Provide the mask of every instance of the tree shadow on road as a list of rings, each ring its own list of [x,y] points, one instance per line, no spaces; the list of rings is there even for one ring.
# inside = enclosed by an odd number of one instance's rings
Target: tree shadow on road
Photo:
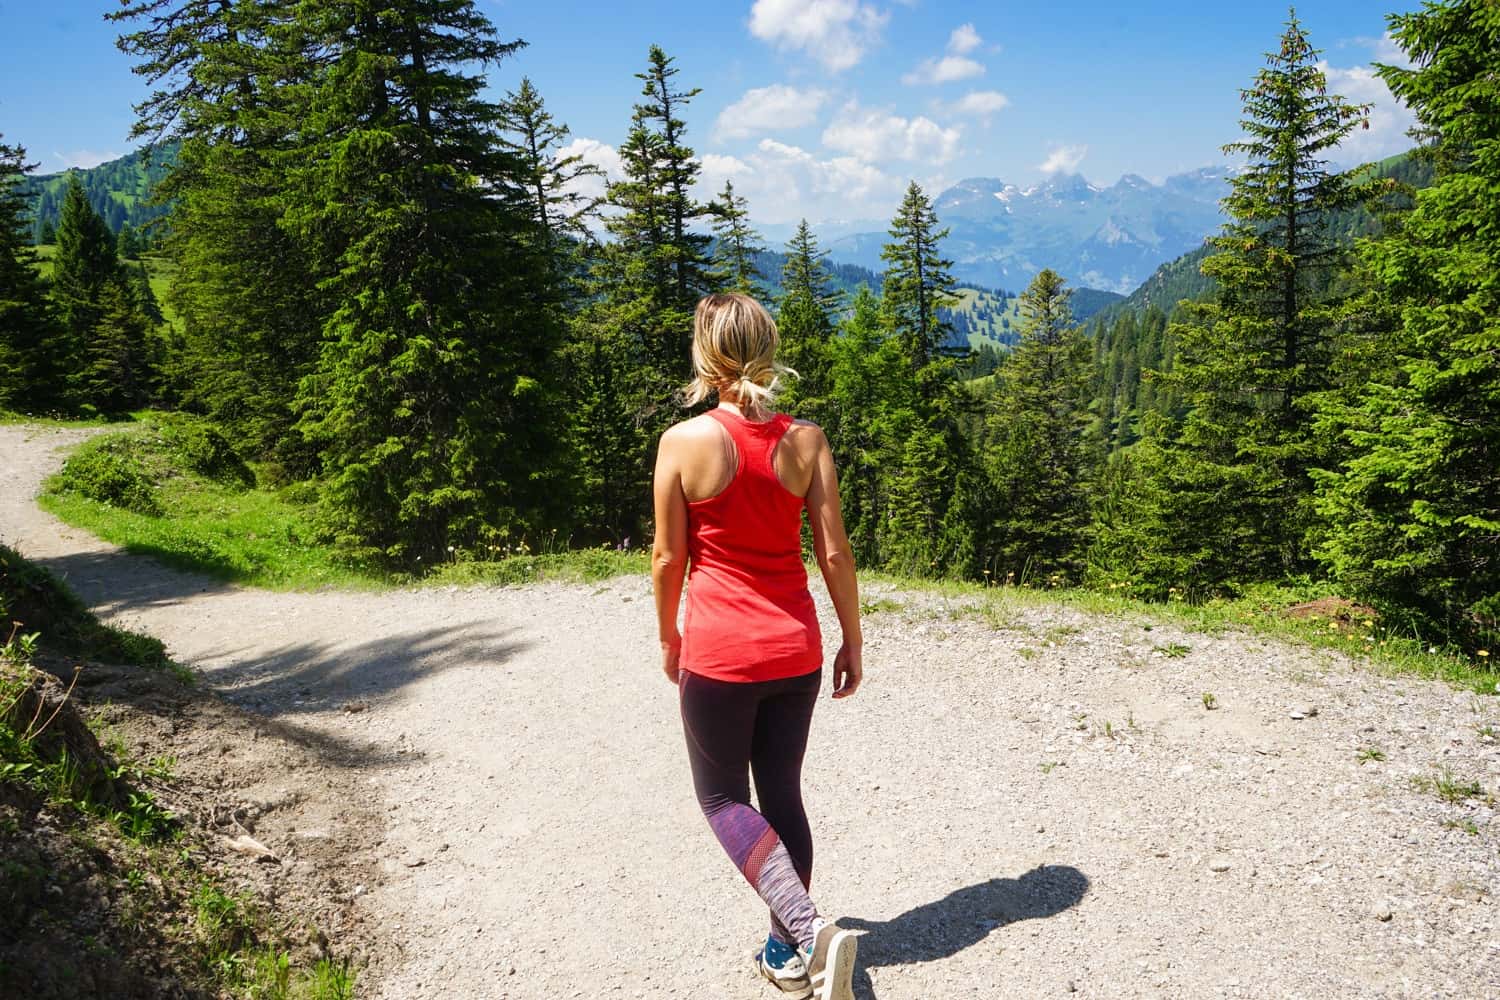
[[[872,967],[929,962],[947,958],[982,941],[994,930],[1023,920],[1048,918],[1079,904],[1091,884],[1085,873],[1068,865],[1042,865],[1015,878],[995,878],[956,890],[940,900],[918,906],[883,922],[848,916],[839,920],[840,925],[864,932],[859,943],[859,960],[854,983],[859,1000],[875,1000],[876,994],[867,970]]]

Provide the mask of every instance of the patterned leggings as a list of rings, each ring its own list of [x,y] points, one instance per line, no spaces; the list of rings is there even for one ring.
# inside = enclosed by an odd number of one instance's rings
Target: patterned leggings
[[[680,677],[680,704],[696,795],[710,826],[733,862],[771,910],[772,932],[783,943],[811,948],[817,912],[809,896],[814,848],[801,797],[801,771],[810,724],[821,682],[821,669],[801,676],[766,682],[741,683],[720,681],[683,671]],[[753,772],[760,812],[750,806],[749,775]]]

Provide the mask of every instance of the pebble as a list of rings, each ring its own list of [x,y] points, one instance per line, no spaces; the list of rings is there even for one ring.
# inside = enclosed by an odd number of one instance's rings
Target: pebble
[[[1212,872],[1219,873],[1223,873],[1229,871],[1231,867],[1231,863],[1229,858],[1222,856],[1217,856],[1210,861],[1209,867]]]

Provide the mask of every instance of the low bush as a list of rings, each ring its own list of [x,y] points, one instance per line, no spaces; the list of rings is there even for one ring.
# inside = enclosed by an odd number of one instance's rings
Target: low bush
[[[154,484],[142,465],[129,451],[130,439],[125,437],[112,437],[84,445],[66,461],[56,481],[57,491],[75,493],[93,500],[149,516],[160,516],[162,512]]]
[[[176,465],[222,484],[248,488],[255,485],[256,478],[251,469],[229,441],[214,425],[200,419],[180,414],[155,416],[163,439],[170,449]]]

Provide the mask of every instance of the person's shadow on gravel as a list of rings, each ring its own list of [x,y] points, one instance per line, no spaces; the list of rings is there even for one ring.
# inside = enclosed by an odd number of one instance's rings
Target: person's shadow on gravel
[[[866,970],[872,967],[928,962],[948,957],[983,940],[993,930],[1022,920],[1046,918],[1079,904],[1090,885],[1087,875],[1068,865],[1042,865],[1015,878],[996,878],[954,891],[942,899],[913,908],[890,919],[878,922],[852,917],[840,918],[839,925],[864,932],[860,940],[854,986],[860,1000],[875,1000],[874,987]]]

